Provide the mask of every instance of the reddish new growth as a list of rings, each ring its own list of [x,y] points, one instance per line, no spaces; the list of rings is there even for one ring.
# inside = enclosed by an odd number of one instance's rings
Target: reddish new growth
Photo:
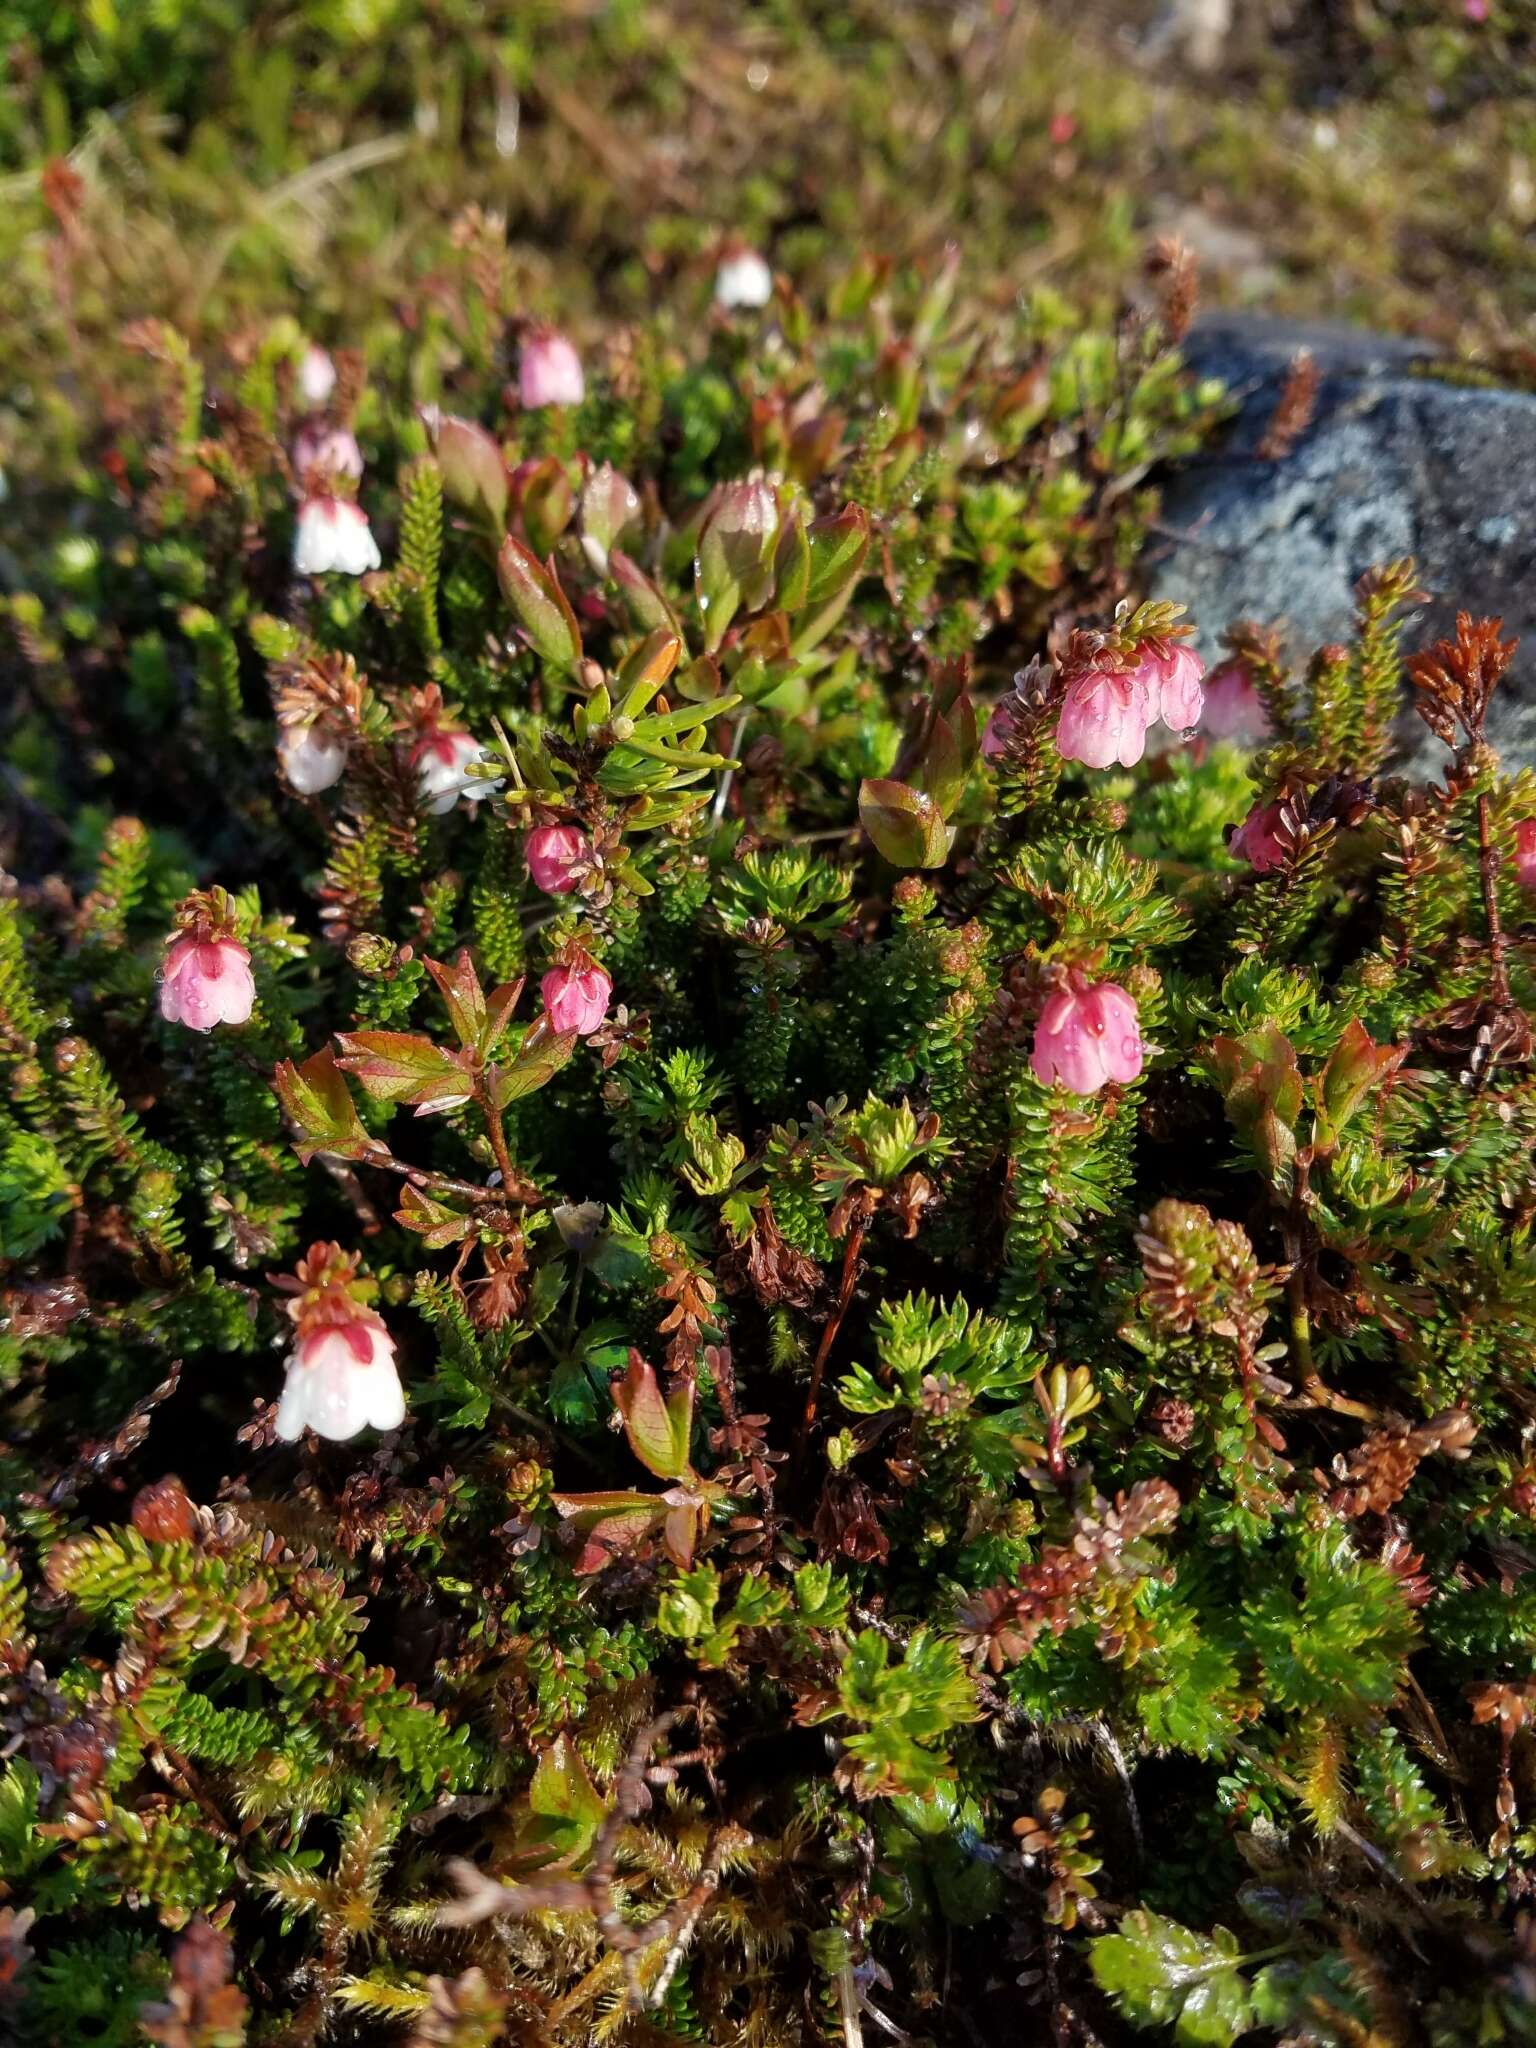
[[[1112,1505],[1096,1496],[1092,1509],[1077,1516],[1069,1542],[1047,1546],[1036,1563],[1024,1568],[1017,1582],[982,1590],[963,1605],[957,1619],[962,1649],[997,1672],[1026,1655],[1046,1629],[1059,1635],[1091,1614],[1098,1627],[1100,1647],[1110,1655],[1121,1639],[1117,1608],[1099,1596],[1148,1575],[1151,1565],[1135,1548],[1145,1539],[1167,1532],[1177,1519],[1181,1502],[1171,1486],[1162,1480],[1141,1481]]]
[[[1499,640],[1502,618],[1474,619],[1468,612],[1457,613],[1455,639],[1442,638],[1431,648],[1410,657],[1407,666],[1416,693],[1415,710],[1447,747],[1457,746],[1456,732],[1459,725],[1468,743],[1481,742],[1492,692],[1508,668],[1518,642]]]

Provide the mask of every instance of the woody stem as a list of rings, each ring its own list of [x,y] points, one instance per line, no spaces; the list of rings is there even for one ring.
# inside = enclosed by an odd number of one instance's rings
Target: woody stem
[[[1481,793],[1478,799],[1479,866],[1481,889],[1487,926],[1492,997],[1501,1008],[1507,1007],[1511,1000],[1505,941],[1497,901],[1495,852],[1492,844],[1490,803],[1487,793]]]
[[[867,1219],[861,1215],[851,1225],[845,1250],[838,1300],[824,1327],[814,1362],[800,1433],[802,1443],[807,1438],[814,1423],[826,1362],[851,1299],[857,1275],[858,1261],[867,1230]]]
[[[509,1194],[517,1183],[518,1177],[513,1166],[505,1135],[502,1113],[488,1090],[481,1092],[479,1100],[484,1115],[489,1140],[502,1180],[503,1190]]]

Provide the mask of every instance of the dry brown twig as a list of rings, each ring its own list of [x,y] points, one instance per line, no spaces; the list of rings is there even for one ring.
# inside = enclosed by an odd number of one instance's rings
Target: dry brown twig
[[[616,1780],[614,1803],[594,1838],[590,1868],[583,1876],[511,1885],[495,1879],[465,1859],[452,1859],[446,1866],[461,1895],[438,1910],[438,1924],[447,1927],[470,1926],[500,1914],[520,1918],[539,1912],[591,1912],[606,1945],[622,1959],[631,2010],[642,2010],[648,2001],[639,1979],[637,1957],[664,1940],[670,1945],[648,2000],[653,2007],[663,1999],[699,1919],[717,1889],[726,1855],[752,1842],[747,1830],[728,1823],[711,1831],[698,1875],[687,1893],[638,1926],[624,1920],[614,1894],[619,1838],[648,1802],[652,1751],[681,1716],[675,1712],[659,1716],[639,1730]]]

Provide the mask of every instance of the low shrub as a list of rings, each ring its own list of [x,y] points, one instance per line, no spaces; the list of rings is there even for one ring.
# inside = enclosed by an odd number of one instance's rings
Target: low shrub
[[[1536,777],[1501,770],[1482,728],[1510,651],[1489,620],[1403,662],[1411,563],[1363,579],[1357,639],[1293,666],[1267,628],[1239,623],[1207,675],[1177,606],[1139,604],[1129,583],[1159,463],[1197,447],[1217,400],[1179,369],[1188,269],[1164,250],[1142,311],[1081,331],[1047,300],[984,318],[954,277],[857,266],[812,304],[782,278],[764,309],[682,302],[576,349],[510,306],[494,228],[465,224],[460,269],[375,360],[315,352],[291,320],[240,333],[206,361],[161,322],[127,335],[79,494],[16,541],[24,589],[6,595],[11,882],[0,904],[2,1544],[0,1548],[0,1993],[30,2040],[495,2042],[1116,2039],[1489,2042],[1530,2038],[1531,1374],[1536,1327],[1530,1030]],[[1389,772],[1405,671],[1447,763],[1430,787]],[[724,296],[759,298],[771,282],[742,250]]]

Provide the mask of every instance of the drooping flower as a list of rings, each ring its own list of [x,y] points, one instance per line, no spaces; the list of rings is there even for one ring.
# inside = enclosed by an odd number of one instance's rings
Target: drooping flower
[[[1158,702],[1144,666],[1120,670],[1092,665],[1074,676],[1068,685],[1057,726],[1056,745],[1062,757],[1099,769],[1118,761],[1122,766],[1133,766],[1143,757],[1147,727],[1158,715]]]
[[[1282,806],[1278,800],[1267,804],[1255,803],[1241,826],[1234,829],[1228,840],[1228,849],[1233,858],[1244,860],[1259,874],[1273,872],[1284,865],[1289,853],[1289,841],[1281,832]]]
[[[554,405],[579,405],[585,396],[584,376],[580,359],[574,347],[566,337],[551,328],[536,328],[529,333],[522,346],[519,367],[519,394],[522,405],[529,410]]]
[[[1116,983],[1089,984],[1074,976],[1074,984],[1049,996],[1037,1022],[1031,1067],[1037,1079],[1048,1086],[1057,1081],[1079,1095],[1094,1095],[1107,1081],[1130,1082],[1141,1073],[1145,1052],[1134,999]]]
[[[593,847],[586,834],[572,825],[547,825],[534,828],[528,833],[525,843],[525,855],[530,874],[536,886],[547,893],[558,895],[569,893],[577,887],[578,877],[573,870],[592,861]]]
[[[220,889],[190,895],[177,910],[178,933],[168,943],[161,970],[160,1009],[165,1020],[205,1033],[219,1023],[242,1024],[249,1020],[256,996],[248,949],[234,936],[229,897]]]
[[[274,1429],[281,1441],[295,1442],[307,1427],[332,1440],[346,1440],[368,1425],[383,1430],[398,1428],[406,1416],[404,1397],[395,1363],[395,1345],[377,1312],[366,1301],[374,1283],[358,1276],[358,1259],[332,1243],[317,1243],[299,1263],[294,1277],[273,1276],[277,1285],[294,1297],[286,1306],[297,1332]]]
[[[467,768],[481,757],[480,745],[468,732],[441,730],[425,734],[416,742],[411,755],[426,808],[432,815],[446,815],[462,796],[472,802],[489,793],[495,785],[485,779],[468,777]]]
[[[313,576],[332,572],[358,576],[381,567],[381,556],[365,513],[354,501],[328,496],[312,496],[305,499],[299,509],[294,546],[294,567],[297,574]]]
[[[328,403],[337,382],[337,374],[334,362],[328,352],[316,345],[309,345],[301,359],[298,374],[299,392],[305,404],[312,409],[318,409]]]
[[[738,242],[727,245],[722,254],[715,277],[715,300],[722,308],[761,308],[770,301],[773,291],[773,276],[770,266],[760,253],[744,244]]]
[[[344,772],[347,756],[346,746],[334,733],[318,722],[282,725],[277,742],[277,752],[284,772],[293,789],[303,795],[317,794],[334,785]]]
[[[1536,816],[1520,821],[1516,827],[1515,867],[1518,880],[1525,889],[1536,890]]]
[[[325,480],[347,479],[355,482],[362,477],[365,465],[361,450],[354,434],[348,428],[312,421],[298,429],[291,452],[291,467],[301,488],[311,472],[317,472]]]
[[[1145,650],[1143,658],[1153,672],[1150,681],[1159,715],[1165,725],[1175,732],[1188,732],[1199,722],[1203,706],[1202,681],[1205,663],[1185,642],[1166,643],[1162,651]]]
[[[1248,665],[1239,658],[1225,663],[1207,679],[1201,729],[1211,739],[1232,741],[1241,744],[1256,743],[1269,735],[1271,729],[1268,714],[1255,686]]]
[[[606,1016],[612,993],[612,981],[608,974],[579,947],[571,947],[561,962],[543,977],[540,985],[541,995],[550,1024],[558,1032],[574,1031],[585,1036],[596,1030]]]

